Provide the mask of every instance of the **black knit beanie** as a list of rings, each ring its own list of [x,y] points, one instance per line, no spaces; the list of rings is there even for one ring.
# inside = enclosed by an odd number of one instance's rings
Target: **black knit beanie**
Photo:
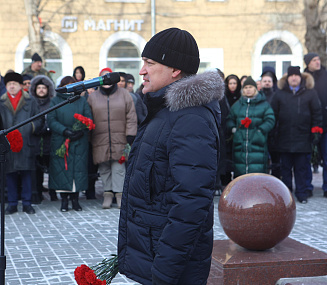
[[[313,58],[318,56],[318,57],[320,56],[316,53],[311,52],[305,55],[304,56],[304,60],[307,66],[308,66],[311,61]]]
[[[244,82],[242,87],[244,88],[245,86],[250,85],[255,86],[253,87],[257,88],[257,84],[256,83],[252,78],[251,76],[248,76],[246,80]]]
[[[40,57],[38,53],[34,53],[32,57],[32,62],[41,61],[42,63],[42,58]]]
[[[5,75],[4,80],[5,86],[8,82],[12,81],[19,82],[17,83],[23,84],[23,78],[21,74],[14,72],[10,72]]]
[[[287,77],[291,76],[292,75],[296,75],[301,76],[300,67],[298,66],[289,66],[288,69],[287,73]]]
[[[196,74],[198,70],[200,61],[199,54],[198,46],[193,36],[189,32],[175,28],[169,28],[158,33],[151,38],[146,45],[143,51],[141,56],[148,58],[167,66],[179,69],[186,73],[192,74]]]

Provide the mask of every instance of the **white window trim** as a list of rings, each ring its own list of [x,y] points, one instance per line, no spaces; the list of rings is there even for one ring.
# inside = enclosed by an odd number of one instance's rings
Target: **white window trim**
[[[56,46],[60,52],[62,57],[61,61],[62,65],[62,74],[73,74],[73,58],[72,51],[70,47],[66,41],[59,35],[50,31],[46,31],[44,35],[44,40],[50,42]],[[26,49],[29,45],[29,41],[28,36],[25,36],[19,43],[16,49],[15,60],[15,71],[21,73],[24,68],[24,54]],[[50,62],[55,60],[49,59]]]
[[[255,46],[254,52],[252,58],[252,74],[254,78],[259,78],[262,72],[262,58],[267,55],[262,55],[262,50],[266,43],[274,39],[280,40],[288,44],[292,52],[292,55],[287,55],[287,60],[290,60],[293,66],[300,66],[301,70],[303,67],[303,50],[302,45],[299,39],[292,33],[285,30],[283,31],[277,30],[271,31],[267,33],[260,37]],[[278,55],[281,56],[283,55]]]
[[[115,33],[107,38],[103,45],[101,47],[99,57],[99,70],[101,70],[106,67],[107,67],[107,58],[108,52],[112,46],[118,42],[123,41],[125,41],[133,43],[138,49],[140,53],[141,54],[145,46],[146,42],[144,38],[133,32],[127,31],[121,31]],[[135,60],[135,58],[132,59]]]

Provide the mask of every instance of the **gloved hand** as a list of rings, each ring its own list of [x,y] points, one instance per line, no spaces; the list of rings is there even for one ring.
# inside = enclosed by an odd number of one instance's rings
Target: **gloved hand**
[[[84,133],[82,130],[77,130],[79,131],[73,131],[74,134],[73,135],[70,139],[71,141],[75,141],[78,140],[83,137]]]
[[[72,130],[66,129],[63,131],[63,135],[68,138],[71,138],[74,134],[74,132]]]
[[[131,146],[133,144],[135,137],[136,136],[126,136],[127,143]]]
[[[83,138],[84,132],[81,130],[77,131],[73,131],[68,129],[65,129],[63,133],[64,136],[68,137],[71,141],[75,141],[81,138],[82,136]]]

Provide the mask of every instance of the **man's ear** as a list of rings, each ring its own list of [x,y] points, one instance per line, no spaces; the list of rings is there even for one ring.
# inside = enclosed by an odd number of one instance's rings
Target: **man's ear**
[[[179,69],[173,68],[172,77],[175,78],[179,77],[180,76],[182,71]]]

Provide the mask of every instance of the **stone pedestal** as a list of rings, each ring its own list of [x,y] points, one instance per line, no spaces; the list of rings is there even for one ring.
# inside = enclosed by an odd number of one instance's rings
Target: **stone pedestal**
[[[321,276],[327,274],[327,253],[325,253],[296,241],[290,238],[287,238],[273,248],[263,251],[250,251],[239,246],[230,240],[215,240],[213,252],[211,269],[207,285],[230,285],[234,284],[243,285],[252,285],[259,284],[274,285],[280,278],[295,277]]]

